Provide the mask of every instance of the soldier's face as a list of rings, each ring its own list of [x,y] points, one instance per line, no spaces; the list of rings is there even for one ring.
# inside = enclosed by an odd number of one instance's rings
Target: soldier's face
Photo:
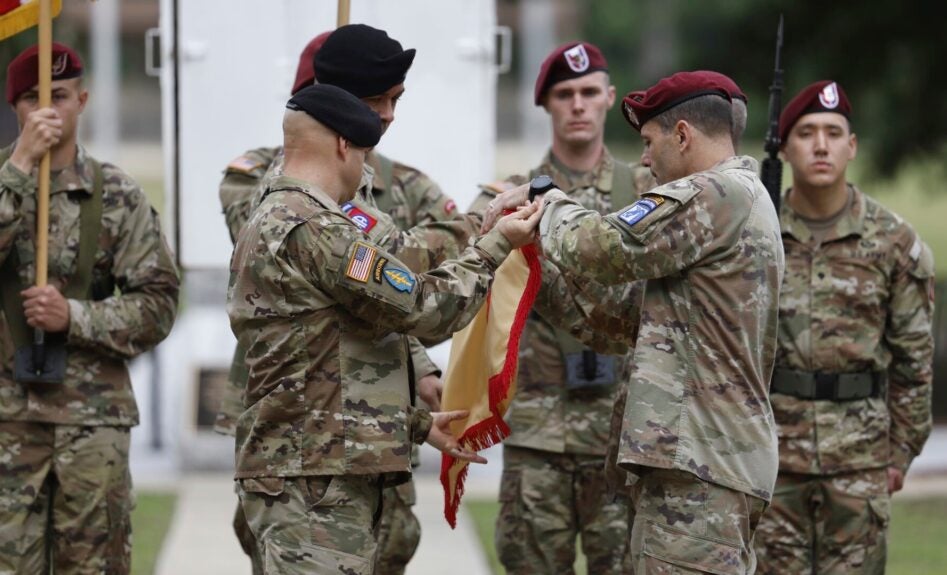
[[[662,185],[675,180],[686,175],[683,164],[683,159],[680,152],[680,141],[674,129],[667,132],[655,121],[649,121],[642,126],[640,133],[643,145],[641,160],[642,165],[648,167],[658,184]]]
[[[383,134],[394,120],[396,107],[405,90],[404,84],[398,84],[381,94],[361,99],[365,103],[381,117]]]
[[[856,156],[857,146],[855,135],[851,133],[848,121],[844,116],[831,112],[820,112],[803,115],[790,131],[782,150],[784,156],[792,168],[794,183],[808,187],[829,187],[844,179],[847,165]]]
[[[556,83],[548,91],[545,97],[544,107],[551,116],[554,140],[562,145],[573,146],[580,146],[603,140],[606,114],[615,102],[615,87],[610,85],[607,73],[599,71],[581,77]]]
[[[71,78],[73,79],[56,80],[51,82],[51,106],[58,114],[62,122],[62,133],[59,146],[75,141],[79,115],[84,109],[89,94],[82,86],[82,78]],[[21,128],[25,123],[28,115],[39,108],[38,86],[34,86],[19,97],[14,104],[14,110]]]

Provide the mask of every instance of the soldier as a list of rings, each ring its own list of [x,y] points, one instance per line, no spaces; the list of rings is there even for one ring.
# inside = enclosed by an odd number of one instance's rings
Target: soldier
[[[235,335],[247,351],[247,409],[238,421],[236,479],[246,518],[259,542],[266,571],[285,573],[333,572],[372,573],[375,541],[372,535],[383,486],[406,480],[410,472],[408,443],[425,441],[461,460],[484,462],[477,454],[460,447],[448,430],[449,421],[466,415],[460,411],[433,415],[410,406],[405,339],[399,332],[438,335],[455,331],[471,319],[484,300],[494,271],[511,249],[531,242],[541,212],[535,203],[499,221],[497,230],[480,238],[460,256],[427,274],[417,274],[368,239],[340,207],[353,197],[361,176],[365,153],[381,136],[381,119],[355,96],[328,84],[301,89],[289,102],[284,120],[284,166],[241,234],[234,252],[228,310]]]
[[[293,95],[314,81],[313,59],[320,53],[320,82],[338,86],[356,94],[383,118],[383,133],[393,121],[396,104],[404,90],[403,82],[414,58],[414,50],[405,50],[383,31],[357,24],[320,34],[311,40],[301,53],[292,91]],[[354,221],[363,222],[373,240],[392,251],[415,271],[423,271],[447,256],[455,256],[466,245],[467,233],[449,237],[447,253],[430,255],[424,248],[420,257],[410,257],[403,246],[429,242],[405,242],[395,233],[394,226],[404,230],[456,217],[456,206],[430,178],[414,168],[392,161],[373,150],[368,155],[367,163],[373,167],[361,192],[362,201],[349,207],[347,212]],[[230,162],[220,186],[220,196],[232,240],[236,239],[267,181],[280,171],[282,147],[252,149]],[[413,481],[385,490],[382,516],[377,533],[379,540],[377,570],[382,575],[400,575],[413,555],[420,541],[420,525],[411,508],[416,500]],[[243,360],[244,350],[237,349],[215,427],[221,433],[234,435],[237,419],[244,409],[243,398],[246,376]],[[417,340],[411,338],[412,366],[419,397],[433,409],[438,411],[441,391],[440,371]],[[255,544],[238,504],[233,526],[244,550],[252,559],[255,573],[262,573]],[[325,53],[320,50],[331,34],[333,39]]]
[[[905,473],[931,432],[932,330],[934,268],[932,254],[909,224],[846,181],[846,168],[857,152],[857,141],[850,124],[851,104],[839,84],[826,80],[809,85],[787,104],[780,117],[782,152],[792,169],[792,187],[784,193],[780,217],[787,269],[782,287],[776,366],[771,383],[772,402],[779,438],[779,472],[772,504],[760,525],[756,543],[762,573],[884,573],[890,494],[901,489]]]
[[[21,133],[15,143],[0,152],[0,283],[4,313],[0,322],[0,571],[7,573],[128,573],[130,568],[130,512],[132,505],[128,457],[130,428],[138,423],[138,413],[125,361],[153,347],[169,333],[175,316],[179,284],[176,270],[156,215],[139,186],[118,167],[93,159],[77,141],[77,121],[89,97],[82,80],[83,62],[73,48],[54,42],[52,54],[52,107],[38,107],[38,47],[23,50],[7,67],[6,97],[17,117]],[[43,329],[51,346],[60,341],[67,353],[64,377],[58,382],[27,382],[14,379],[13,349],[30,343],[32,328]],[[36,166],[48,150],[51,162],[48,286],[27,288],[35,278]]]
[[[632,560],[636,573],[692,572],[751,573],[756,565],[751,539],[774,486],[777,461],[775,427],[768,399],[768,378],[774,362],[778,290],[784,265],[776,215],[759,179],[755,159],[734,156],[730,91],[712,75],[685,71],[664,79],[646,91],[627,94],[622,112],[644,142],[643,160],[660,184],[630,206],[604,217],[582,208],[559,191],[547,192],[541,234],[544,255],[567,274],[608,285],[647,279],[639,326],[637,314],[610,318],[602,324],[615,339],[625,338],[634,349],[617,462],[641,477],[633,486]]]
[[[512,434],[504,440],[503,459],[504,467],[500,490],[501,510],[496,521],[495,540],[498,556],[508,573],[572,573],[578,535],[591,573],[623,573],[628,539],[627,496],[611,497],[606,492],[604,467],[610,415],[618,388],[620,356],[596,354],[556,325],[559,317],[548,318],[536,307],[528,319],[521,338],[517,389],[506,418]],[[614,105],[615,91],[609,80],[606,60],[599,49],[589,42],[571,42],[554,49],[542,63],[535,85],[534,102],[549,114],[553,133],[552,147],[540,165],[525,176],[512,176],[506,184],[520,184],[542,174],[549,175],[557,186],[582,206],[602,214],[633,202],[641,192],[654,185],[647,168],[630,166],[613,158],[604,143],[605,114]],[[469,211],[483,211],[496,194],[488,187],[474,202]],[[541,300],[554,291],[546,280]]]

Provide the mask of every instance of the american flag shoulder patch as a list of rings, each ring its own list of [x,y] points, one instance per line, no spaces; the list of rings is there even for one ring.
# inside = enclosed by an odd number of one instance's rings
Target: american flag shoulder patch
[[[346,276],[354,280],[365,283],[371,275],[372,265],[378,252],[374,247],[357,241],[347,266]]]

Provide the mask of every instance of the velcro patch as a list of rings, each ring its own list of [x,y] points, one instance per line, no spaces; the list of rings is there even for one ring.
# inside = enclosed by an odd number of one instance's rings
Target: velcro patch
[[[263,166],[263,162],[254,160],[244,155],[241,155],[233,160],[228,164],[227,169],[230,170],[245,174],[249,174],[254,170]]]
[[[350,203],[346,203],[342,208],[343,210],[358,228],[364,232],[369,232],[377,224],[377,220],[363,211],[356,207]]]
[[[619,219],[628,225],[632,226],[644,218],[665,201],[661,196],[648,196],[637,201],[626,210],[619,215]]]
[[[367,282],[370,275],[377,251],[374,247],[358,242],[357,242],[347,267],[346,276],[360,282]]]
[[[409,293],[412,291],[416,281],[411,273],[405,270],[391,266],[385,266],[383,272],[384,277],[390,285],[399,291]]]

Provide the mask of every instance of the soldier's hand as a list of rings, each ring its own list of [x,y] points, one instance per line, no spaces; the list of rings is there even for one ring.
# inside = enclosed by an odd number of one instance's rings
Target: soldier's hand
[[[890,465],[887,469],[887,475],[888,491],[889,495],[901,490],[903,488],[904,478],[904,473],[898,468]]]
[[[543,212],[541,200],[537,200],[519,208],[514,212],[503,217],[497,223],[497,227],[515,249],[531,243],[535,240],[535,233]]]
[[[505,210],[513,210],[528,203],[529,183],[510,189],[496,196],[488,205],[487,209],[484,214],[481,233],[485,233],[494,227],[503,214]]]
[[[42,158],[48,150],[60,142],[62,134],[62,121],[58,113],[53,108],[42,108],[29,113],[18,137],[16,146],[10,158],[13,165],[23,172],[29,174],[33,168]]]
[[[452,434],[450,428],[450,422],[468,417],[468,412],[463,410],[446,412],[432,412],[433,424],[426,440],[431,445],[441,451],[455,458],[473,463],[487,463],[486,459],[476,453],[460,445],[457,440]]]
[[[57,288],[51,285],[40,287],[33,286],[19,293],[23,299],[24,313],[28,325],[52,333],[65,331],[69,328],[70,318],[69,306],[66,299]]]
[[[417,388],[418,396],[430,407],[432,412],[439,412],[441,408],[440,402],[443,390],[443,383],[437,375],[431,374],[418,379]]]

